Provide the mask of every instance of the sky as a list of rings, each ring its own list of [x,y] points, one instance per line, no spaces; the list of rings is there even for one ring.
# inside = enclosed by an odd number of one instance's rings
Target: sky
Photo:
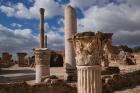
[[[91,31],[95,32],[99,31],[104,32],[110,32],[114,33],[113,38],[113,43],[114,45],[118,45],[122,44],[124,45],[128,45],[131,47],[140,45],[140,0],[0,0],[0,53],[5,52],[15,53],[18,52],[28,52],[28,53],[32,52],[32,48],[36,48],[39,47],[39,29],[40,15],[39,8],[44,8],[45,10],[45,24],[44,22],[45,28],[45,33],[48,37],[48,48],[52,50],[57,50],[57,51],[65,49],[64,48],[64,10],[65,6],[70,5],[76,9],[77,21],[77,32]]]

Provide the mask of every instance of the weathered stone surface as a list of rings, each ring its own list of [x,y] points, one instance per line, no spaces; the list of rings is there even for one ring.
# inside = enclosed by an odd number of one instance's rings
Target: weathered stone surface
[[[76,64],[79,66],[87,66],[96,65],[100,65],[101,59],[103,55],[103,48],[104,46],[107,42],[109,38],[108,34],[107,33],[97,32],[98,33],[90,32],[82,32],[84,33],[79,33],[75,34],[72,38],[69,39],[73,44],[75,51],[76,55],[75,60],[76,58]]]
[[[106,82],[102,84],[104,85],[114,91],[114,90],[118,90],[124,88],[134,86],[138,84],[140,84],[140,77],[139,79],[140,75],[140,71],[134,71],[136,72],[131,72],[124,74],[119,74],[121,75],[117,74],[110,75],[112,76],[110,77],[106,77],[105,81]]]
[[[16,61],[19,66],[28,66],[28,63],[26,59],[25,58],[27,54],[28,53],[22,52],[18,53],[17,52]]]
[[[60,80],[62,81],[58,80],[53,80],[52,83],[42,83],[34,85],[27,85],[25,82],[21,83],[14,83],[4,84],[0,84],[0,93],[77,93],[76,91],[76,87],[73,87],[65,83],[63,82],[65,81]]]
[[[103,56],[103,50],[104,46],[107,42],[110,37],[109,38],[108,33],[96,32],[98,33],[90,32],[85,32],[81,33],[78,33],[72,36],[73,37],[69,39],[72,43],[76,54],[76,58],[75,56],[77,68],[78,74],[78,93],[102,93],[102,87],[101,82],[102,84],[101,75],[101,60]]]
[[[75,81],[75,77],[77,77],[75,73],[77,72],[76,69],[76,64],[75,60],[74,56],[75,58],[75,54],[72,44],[67,40],[73,35],[77,32],[77,26],[76,13],[75,9],[69,5],[70,6],[66,6],[65,9],[64,13],[65,17],[65,18],[64,22],[65,21],[64,25],[66,26],[64,26],[65,32],[65,63],[64,65],[66,69],[65,74],[65,79],[69,81],[71,80]]]
[[[40,9],[40,48],[44,48],[44,15],[45,9],[41,8]]]
[[[108,75],[115,74],[119,74],[120,72],[120,71],[119,67],[105,67],[107,68],[103,68],[102,71],[102,75]]]
[[[40,83],[42,79],[42,76],[49,76],[50,74],[50,51],[46,48],[35,48],[34,50],[35,56],[36,70],[36,83]]]

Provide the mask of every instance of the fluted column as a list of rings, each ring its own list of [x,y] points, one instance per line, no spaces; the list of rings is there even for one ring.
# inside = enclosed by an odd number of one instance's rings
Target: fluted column
[[[75,60],[76,58],[76,62],[78,74],[78,93],[102,93],[101,73],[101,59],[103,55],[103,48],[107,41],[108,41],[108,37],[109,38],[107,33],[103,33],[99,32],[96,33],[92,32],[84,32],[82,33],[78,33],[73,36],[68,40],[73,44],[76,55]]]
[[[101,66],[97,66],[99,65],[95,66],[77,66],[78,76],[78,93],[102,93],[101,77]]]
[[[76,75],[76,64],[75,60],[74,56],[75,58],[75,53],[72,45],[68,40],[69,38],[77,32],[77,26],[76,15],[75,10],[74,8],[70,6],[66,6],[65,9],[65,15],[64,13],[65,17],[65,21],[64,25],[65,31],[65,62],[64,67],[65,65],[66,71],[65,78],[68,80],[75,80],[77,76]]]
[[[36,70],[36,83],[40,83],[42,78],[43,77],[51,75],[50,74],[50,51],[46,48],[35,48],[34,51],[35,56]]]

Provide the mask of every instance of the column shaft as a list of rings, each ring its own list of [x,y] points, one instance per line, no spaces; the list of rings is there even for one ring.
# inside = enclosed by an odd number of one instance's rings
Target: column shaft
[[[70,80],[74,80],[72,78],[74,78],[76,77],[76,68],[75,53],[71,42],[68,41],[69,38],[77,32],[77,28],[76,15],[74,8],[70,7],[72,6],[67,6],[65,9],[65,65],[64,63],[66,70],[66,75],[65,75],[68,81],[68,78],[70,78],[72,79]]]
[[[78,72],[78,93],[102,93],[101,77],[100,72],[101,74],[101,67],[99,66],[77,66]]]
[[[40,8],[40,48],[44,48],[44,14],[45,10],[42,8]]]

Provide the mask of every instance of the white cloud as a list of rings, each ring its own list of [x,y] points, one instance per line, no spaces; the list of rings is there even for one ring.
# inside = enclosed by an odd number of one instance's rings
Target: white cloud
[[[6,6],[2,6],[4,5],[0,6],[0,10],[5,13],[6,13],[7,16],[14,16],[15,12],[16,12],[14,8]]]
[[[9,52],[13,53],[20,52],[25,52],[30,53],[32,52],[32,48],[36,48],[39,47],[39,40],[38,36],[34,36],[31,29],[17,29],[13,30],[2,25],[0,25],[0,51],[1,53],[6,51]],[[64,39],[63,35],[60,34],[60,33],[53,31],[47,31],[47,35],[48,47],[49,49],[58,50],[62,50],[64,47]]]
[[[138,41],[139,39],[138,37],[140,29],[139,23],[140,25],[140,20],[139,15],[140,17],[140,11],[138,7],[133,4],[127,2],[118,5],[113,3],[107,4],[107,5],[103,7],[93,6],[88,9],[89,10],[83,11],[84,17],[84,18],[78,20],[78,30],[79,32],[86,31],[98,31],[109,32],[113,32],[114,34],[113,38],[116,45],[117,43],[122,44],[124,43],[124,42],[129,45],[133,45],[132,44],[136,45],[136,41],[134,44],[132,41],[134,37],[135,42],[136,40],[138,45],[139,44],[140,44]],[[131,40],[129,39],[130,37],[131,39]],[[135,38],[136,37],[138,38]]]
[[[50,31],[46,33],[47,35],[48,44],[48,48],[55,50],[62,50],[64,47],[64,36],[57,32],[54,31]]]
[[[58,3],[53,0],[35,0],[34,5],[28,8],[24,5],[22,4],[24,3],[18,3],[14,5],[16,6],[3,6],[5,5],[0,6],[0,10],[6,14],[8,16],[12,16],[20,18],[32,19],[34,18],[39,19],[40,16],[38,15],[40,14],[39,11],[40,8],[44,8],[46,10],[45,13],[45,17],[47,18],[51,18],[58,15],[63,15],[63,11],[64,7],[63,5],[59,5],[59,3]]]
[[[102,6],[103,6],[109,3],[111,1],[109,0],[70,0],[70,5],[77,7],[83,10],[84,9],[86,9],[90,7],[95,5]]]
[[[7,51],[12,53],[21,52],[32,52],[32,48],[34,47],[38,47],[38,42],[37,37],[32,35],[31,32],[31,30],[29,29],[19,29],[13,30],[3,26],[4,25],[0,25],[0,45],[1,43],[0,48],[0,52],[4,52]]]
[[[13,23],[10,25],[14,27],[19,27],[19,28],[23,26],[21,24]]]

